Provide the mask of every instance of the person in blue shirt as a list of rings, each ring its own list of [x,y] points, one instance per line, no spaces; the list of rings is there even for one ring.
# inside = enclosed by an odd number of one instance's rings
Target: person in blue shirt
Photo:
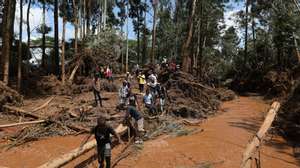
[[[125,117],[125,120],[127,120],[131,118],[135,121],[136,133],[136,139],[135,143],[143,143],[141,135],[145,132],[144,127],[144,119],[142,115],[139,111],[140,111],[140,108],[136,94],[132,93],[130,89],[128,95],[128,105]]]

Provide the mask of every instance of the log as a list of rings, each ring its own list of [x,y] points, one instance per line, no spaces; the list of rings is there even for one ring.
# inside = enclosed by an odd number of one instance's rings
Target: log
[[[72,83],[75,75],[80,65],[80,61],[79,61],[72,71],[72,72],[69,78],[69,82]]]
[[[35,119],[44,120],[48,120],[49,122],[56,123],[60,125],[64,125],[61,122],[53,120],[49,120],[45,117],[41,116],[37,114],[32,113],[16,107],[12,107],[7,105],[2,106],[10,111],[7,112],[15,113],[19,113],[23,114],[27,116],[29,116]],[[71,124],[67,125],[65,125],[69,128],[73,130],[78,131],[89,132],[90,130],[79,126],[73,125],[69,125]]]
[[[40,106],[32,110],[32,112],[35,112],[40,110],[48,106],[50,102],[54,99],[54,96],[50,98],[50,99]]]
[[[242,162],[240,166],[240,168],[249,168],[251,167],[252,159],[253,155],[254,155],[261,144],[262,140],[263,140],[266,133],[271,126],[278,111],[280,107],[280,103],[278,102],[273,102],[273,103],[264,121],[256,135],[253,138],[247,146],[245,151],[243,154]]]
[[[36,124],[46,122],[46,120],[37,120],[35,121],[30,121],[26,122],[14,123],[10,124],[0,125],[0,129],[3,128],[13,127],[18,126],[27,125],[32,124]]]
[[[92,140],[84,145],[83,147],[79,147],[75,149],[68,153],[58,157],[57,158],[46,163],[38,167],[41,168],[57,168],[67,164],[68,163],[73,160],[77,158],[97,146],[97,144],[96,140]],[[115,130],[118,134],[122,134],[126,132],[128,128],[127,127],[120,124]]]
[[[8,112],[13,113],[19,113],[33,118],[38,119],[42,118],[42,116],[37,115],[39,114],[34,114],[32,113],[19,108],[6,105],[2,106],[7,109],[8,109]]]

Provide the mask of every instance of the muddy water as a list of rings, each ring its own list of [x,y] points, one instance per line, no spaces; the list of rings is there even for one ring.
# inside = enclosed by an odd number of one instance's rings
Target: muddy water
[[[143,149],[139,153],[120,162],[116,167],[123,168],[127,168],[131,167],[140,168],[188,168],[204,166],[218,168],[232,168],[239,167],[242,154],[248,141],[253,135],[263,121],[263,117],[270,106],[258,98],[252,97],[240,97],[240,98],[223,104],[220,113],[216,116],[209,119],[199,127],[204,128],[204,132],[192,135],[174,138],[165,138],[161,137],[155,140],[145,142]],[[1,151],[0,156],[0,166],[13,167],[19,168],[24,167],[28,168],[35,167],[42,164],[47,161],[78,147],[84,136],[70,136],[68,137],[61,137],[49,138],[27,144],[17,148],[14,148],[8,151]],[[261,152],[262,168],[298,168],[300,162],[294,158],[292,148],[288,146],[284,140],[279,137],[276,137],[271,140],[268,140],[263,147]],[[65,167],[74,167],[94,154],[94,149]],[[89,167],[97,167],[97,163],[93,162]],[[113,151],[114,154],[118,153],[119,147]]]

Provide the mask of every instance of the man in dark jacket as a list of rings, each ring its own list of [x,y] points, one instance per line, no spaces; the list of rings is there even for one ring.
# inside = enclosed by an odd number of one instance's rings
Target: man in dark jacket
[[[111,126],[106,123],[106,119],[103,117],[99,117],[97,120],[97,125],[91,129],[91,133],[85,140],[82,144],[81,147],[88,141],[92,134],[93,136],[93,133],[97,142],[97,153],[99,165],[99,168],[104,168],[104,160],[106,163],[106,168],[110,168],[111,166],[111,140],[110,135],[114,135],[118,140],[119,144],[120,143],[122,142],[119,136]]]

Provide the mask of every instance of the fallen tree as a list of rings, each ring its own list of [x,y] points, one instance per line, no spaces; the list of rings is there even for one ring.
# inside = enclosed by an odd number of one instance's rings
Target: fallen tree
[[[37,168],[57,168],[67,164],[68,163],[73,160],[87,152],[94,148],[97,144],[96,140],[92,140],[84,145],[83,147],[79,147],[66,154],[63,155],[40,166]],[[115,130],[118,134],[122,135],[123,134],[127,131],[128,128],[127,127],[120,124]]]
[[[247,146],[247,147],[244,153],[243,154],[242,162],[240,166],[240,168],[251,168],[252,161],[253,157],[257,151],[261,144],[265,136],[265,135],[271,126],[278,111],[280,107],[280,103],[278,102],[274,102],[271,106],[271,107],[264,121],[259,130]]]

